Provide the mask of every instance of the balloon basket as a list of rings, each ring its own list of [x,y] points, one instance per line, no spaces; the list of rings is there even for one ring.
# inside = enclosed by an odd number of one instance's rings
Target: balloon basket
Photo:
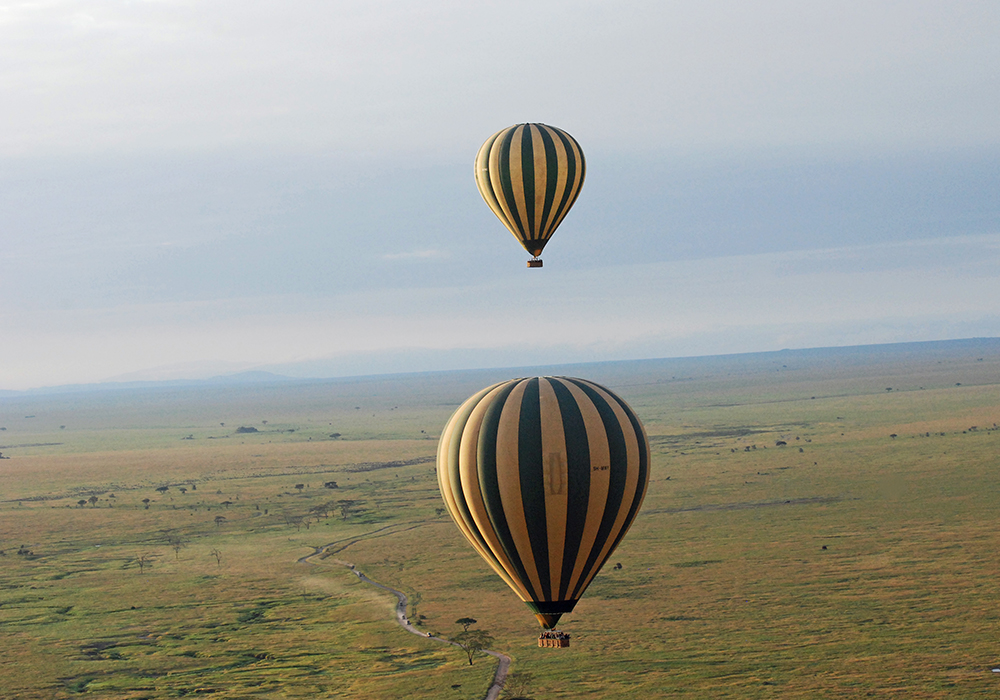
[[[534,258],[527,261],[527,268],[538,268],[543,267],[543,263],[541,259]]]
[[[543,632],[539,635],[538,642],[538,647],[561,648],[565,648],[570,646],[570,636],[571,635],[553,630]]]

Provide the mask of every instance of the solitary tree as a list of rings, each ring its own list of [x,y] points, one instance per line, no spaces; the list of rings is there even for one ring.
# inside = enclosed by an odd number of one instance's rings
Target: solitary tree
[[[220,527],[221,525],[226,519],[223,515],[219,515],[214,518],[214,521],[217,527]]]
[[[139,568],[141,574],[143,574],[146,568],[152,566],[152,561],[153,555],[149,554],[142,554],[137,556],[136,554],[135,561]]]
[[[516,700],[519,698],[527,698],[533,679],[532,674],[524,672],[513,672],[507,676],[502,685],[502,698],[512,700]]]
[[[87,499],[89,503],[93,506],[97,504],[99,499],[96,495],[92,495]]]
[[[211,555],[215,558],[217,562],[217,566],[221,568],[221,562],[222,554],[220,550],[214,547],[211,551]]]
[[[422,596],[418,591],[410,595],[408,601],[410,605],[410,619],[414,621],[418,625],[422,625],[421,620],[424,618],[418,614],[418,607],[422,600]]]
[[[474,657],[479,653],[485,650],[494,643],[495,639],[490,633],[482,630],[473,630],[460,633],[453,640],[466,654],[470,665],[473,665]]]
[[[469,617],[463,617],[456,620],[456,624],[462,625],[464,629],[463,631],[468,631],[469,626],[476,624],[477,620],[473,618]]]

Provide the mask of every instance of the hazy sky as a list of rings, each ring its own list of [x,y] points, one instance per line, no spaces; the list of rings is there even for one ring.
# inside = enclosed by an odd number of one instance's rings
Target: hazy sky
[[[990,1],[740,2],[405,2],[41,1],[0,3],[0,390],[125,378],[202,376],[255,367],[312,376],[726,353],[800,347],[1000,335],[1000,4]],[[501,127],[528,120],[549,123],[571,132],[586,152],[589,172],[580,199],[543,254],[543,270],[525,269],[526,254],[482,202],[472,179],[472,161],[482,141]]]

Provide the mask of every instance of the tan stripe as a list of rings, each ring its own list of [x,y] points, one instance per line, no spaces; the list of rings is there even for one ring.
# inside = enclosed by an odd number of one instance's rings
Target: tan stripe
[[[625,522],[634,501],[644,496],[645,484],[640,488],[639,481],[639,454],[640,446],[628,416],[618,403],[601,387],[589,382],[585,382],[602,396],[612,408],[626,438],[627,462],[626,482],[622,501],[613,526],[597,560],[597,564],[585,581],[584,588],[588,586],[603,564],[611,554],[613,545],[621,530],[631,524]]]
[[[472,534],[471,524],[464,519],[458,508],[454,489],[461,487],[452,482],[449,476],[447,446],[457,428],[457,416],[470,402],[474,402],[481,398],[478,394],[466,401],[446,427],[441,437],[438,456],[438,478],[441,494],[447,508],[461,534],[465,537],[481,557],[506,581],[510,578],[494,562],[490,553],[481,547],[479,543]]]
[[[484,200],[489,207],[505,226],[510,229],[508,220],[495,194],[490,174],[490,154],[497,140],[507,129],[503,129],[489,138],[480,149],[477,155],[474,167],[474,173],[477,186]]]
[[[549,563],[550,589],[545,595],[546,600],[556,600],[560,589],[568,507],[568,466],[566,442],[561,412],[555,392],[547,378],[539,378],[539,386],[542,432],[541,436],[545,475],[545,505]]]
[[[522,380],[507,398],[498,423],[497,452],[496,451],[498,485],[504,513],[512,540],[530,583],[536,592],[541,592],[540,581],[532,550],[521,494],[519,459],[519,429],[521,401],[527,385],[527,380]]]
[[[554,194],[552,207],[542,229],[542,238],[547,239],[556,227],[556,221],[560,211],[559,206],[567,185],[568,178],[567,173],[568,162],[565,148],[558,135],[552,127],[544,126],[553,141],[558,169],[557,185]]]
[[[455,513],[453,505],[454,499],[451,489],[451,481],[448,475],[448,451],[447,446],[455,429],[456,419],[462,409],[468,402],[467,400],[455,413],[449,421],[439,439],[437,455],[437,474],[439,489],[449,511]]]
[[[504,581],[512,588],[517,589],[512,579],[493,559],[492,554],[482,547],[472,533],[474,523],[470,523],[465,520],[458,508],[454,491],[461,490],[460,485],[453,483],[449,477],[450,471],[448,463],[448,446],[457,427],[458,417],[470,403],[479,402],[492,388],[480,392],[466,401],[455,413],[452,419],[445,428],[439,442],[438,461],[438,479],[441,495],[450,514],[458,529],[477,552]]]
[[[587,433],[591,462],[589,466],[590,480],[590,491],[585,524],[580,546],[572,575],[567,590],[573,591],[581,576],[588,557],[594,547],[608,498],[610,479],[610,470],[606,468],[610,465],[610,450],[605,429],[599,413],[593,403],[579,387],[570,382],[562,382],[572,394],[582,414]]]
[[[478,439],[484,415],[498,392],[502,390],[508,383],[504,383],[492,391],[479,403],[471,414],[461,438],[459,468],[462,490],[477,530],[486,542],[489,549],[509,577],[508,583],[523,600],[530,601],[530,596],[526,588],[518,582],[516,572],[509,559],[505,554],[494,529],[488,517],[478,478],[477,457]]]
[[[439,488],[449,510],[458,522],[460,518],[455,494],[461,487],[454,483],[450,478],[451,471],[449,462],[450,456],[450,445],[455,432],[458,428],[459,418],[472,405],[477,403],[490,392],[503,383],[497,383],[478,392],[463,403],[453,414],[439,438],[437,458],[437,473]]]
[[[513,217],[505,197],[502,196],[501,175],[501,166],[506,167],[510,162],[501,164],[500,158],[501,150],[499,143],[511,129],[517,129],[517,126],[511,126],[499,135],[490,151],[489,161],[490,177],[496,188],[498,205],[503,213],[502,220],[517,240],[523,244],[519,221],[517,218]],[[511,175],[513,180],[513,171]]]

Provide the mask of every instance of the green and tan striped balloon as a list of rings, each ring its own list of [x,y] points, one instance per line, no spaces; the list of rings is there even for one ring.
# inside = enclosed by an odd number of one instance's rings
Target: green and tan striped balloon
[[[481,147],[475,160],[475,177],[478,188],[489,207],[531,255],[537,257],[578,197],[585,175],[585,160],[579,144],[567,132],[542,124],[529,123],[511,126],[494,134]]]
[[[450,419],[440,438],[437,460],[439,485],[445,503],[461,532],[478,552],[531,609],[545,629],[554,627],[561,615],[571,611],[591,581],[619,544],[642,504],[649,478],[649,447],[644,428],[632,409],[613,392],[593,382],[569,377],[536,377],[510,380],[484,389],[465,401]]]

